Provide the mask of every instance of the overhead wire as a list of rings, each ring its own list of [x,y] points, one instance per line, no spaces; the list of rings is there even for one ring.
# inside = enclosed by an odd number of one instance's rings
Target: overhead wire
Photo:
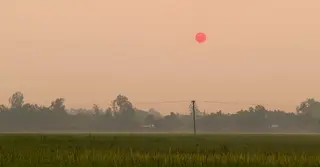
[[[188,103],[192,101],[141,101],[143,102],[139,101],[141,102],[135,102],[135,104],[161,104],[176,103]]]
[[[272,104],[256,103],[246,103],[226,101],[219,101],[208,100],[204,101],[195,101],[197,102],[210,103],[221,104],[238,105],[248,105],[252,106],[263,105],[285,105],[283,104]],[[180,101],[143,101],[133,102],[136,104],[167,104],[174,103],[172,104],[181,103],[191,103],[191,100],[184,100]]]
[[[201,101],[205,103],[210,103],[223,104],[238,105],[264,105],[262,104],[245,103],[233,102],[222,101]]]
[[[284,108],[290,108],[294,106],[292,103],[292,105],[286,104],[287,105],[281,104],[273,104],[253,103],[244,103],[238,102],[232,101],[234,102],[228,101],[222,101],[208,100],[202,101],[200,100],[195,103],[197,109],[201,108],[203,109],[201,106],[202,106],[205,108],[209,107],[203,103],[210,104],[234,105],[251,107],[255,107],[261,105],[261,106],[269,108],[270,107],[274,109],[278,110],[282,108],[281,106],[287,106]],[[187,114],[191,113],[190,112],[190,108],[192,105],[192,100],[184,100],[182,101],[142,101],[134,103],[140,105],[145,106],[156,105],[152,107],[159,107],[163,105],[189,105],[183,110],[181,110],[180,113]],[[204,112],[205,112],[211,109],[204,109]],[[188,108],[189,108],[189,110],[185,110]]]

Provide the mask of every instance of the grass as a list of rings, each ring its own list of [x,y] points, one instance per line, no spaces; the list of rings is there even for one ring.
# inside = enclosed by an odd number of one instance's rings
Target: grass
[[[188,134],[109,134],[18,134],[4,134],[0,135],[0,167],[97,167],[185,167],[210,167],[214,166],[221,167],[278,167],[283,166],[294,167],[305,166],[312,167],[320,166],[320,135],[289,135],[271,134],[267,135],[261,134],[220,134],[212,135],[206,134],[195,136]]]

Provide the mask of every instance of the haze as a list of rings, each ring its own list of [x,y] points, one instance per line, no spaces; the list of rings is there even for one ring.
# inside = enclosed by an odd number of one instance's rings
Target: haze
[[[265,107],[277,108],[293,112],[297,104],[309,97],[320,98],[320,61],[320,2],[316,0],[271,0],[267,1],[247,0],[238,1],[234,0],[221,1],[205,0],[160,0],[156,1],[144,0],[129,1],[119,0],[115,1],[91,0],[53,0],[49,1],[39,0],[2,0],[0,4],[0,55],[1,59],[0,72],[0,103],[7,103],[8,97],[17,90],[25,93],[26,101],[46,105],[56,98],[61,97],[65,98],[67,107],[83,107],[90,108],[94,102],[104,107],[119,94],[125,94],[139,108],[156,108],[165,113],[172,111],[187,112],[187,105],[138,104],[145,101],[198,100],[201,109],[213,111],[220,109],[227,112],[249,107],[200,103],[205,100],[230,101],[250,103],[273,104]],[[208,40],[203,44],[197,44],[194,39],[194,34],[200,31],[206,32]]]

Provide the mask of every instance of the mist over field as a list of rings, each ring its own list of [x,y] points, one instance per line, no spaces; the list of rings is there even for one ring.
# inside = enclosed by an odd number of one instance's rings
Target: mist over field
[[[193,120],[193,113],[195,113],[196,129],[198,133],[318,133],[320,129],[320,119],[319,115],[320,109],[320,102],[314,99],[308,99],[300,103],[297,107],[296,112],[286,112],[279,110],[270,110],[261,105],[258,105],[237,111],[232,114],[220,111],[214,112],[207,111],[203,112],[195,102],[194,109],[190,102],[175,102],[185,104],[187,114],[180,114],[175,112],[165,115],[154,109],[144,110],[135,107],[133,103],[125,95],[118,95],[111,103],[110,107],[105,109],[101,108],[97,104],[93,104],[92,109],[67,109],[65,105],[65,98],[58,98],[52,101],[50,106],[44,106],[24,102],[24,94],[21,92],[15,92],[9,99],[9,106],[4,105],[0,105],[0,132],[42,132],[61,133],[98,132],[102,133],[111,132],[154,132],[189,133],[193,132],[194,127]]]

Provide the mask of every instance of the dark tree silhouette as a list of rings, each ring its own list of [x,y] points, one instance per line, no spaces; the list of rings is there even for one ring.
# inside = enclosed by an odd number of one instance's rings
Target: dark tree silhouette
[[[94,104],[92,109],[67,109],[65,105],[65,98],[58,98],[52,101],[50,106],[41,106],[36,104],[24,103],[24,95],[20,92],[15,92],[9,99],[9,107],[0,104],[0,132],[19,131],[33,131],[37,132],[42,131],[105,131],[153,131],[157,132],[162,131],[187,131],[192,132],[192,114],[179,114],[172,112],[168,115],[162,116],[159,111],[152,108],[146,111],[136,108],[125,95],[119,95],[112,101],[111,106],[106,109],[100,108],[98,104]],[[269,110],[263,106],[259,105],[236,111],[232,114],[225,114],[220,110],[217,112],[200,112],[199,106],[196,106],[197,122],[197,128],[198,132],[291,132],[320,132],[320,127],[319,123],[320,117],[320,102],[311,98],[300,103],[295,112],[286,112],[278,110]],[[142,125],[155,125],[155,128],[147,128]],[[188,108],[190,113],[190,106],[186,106],[186,111]]]

